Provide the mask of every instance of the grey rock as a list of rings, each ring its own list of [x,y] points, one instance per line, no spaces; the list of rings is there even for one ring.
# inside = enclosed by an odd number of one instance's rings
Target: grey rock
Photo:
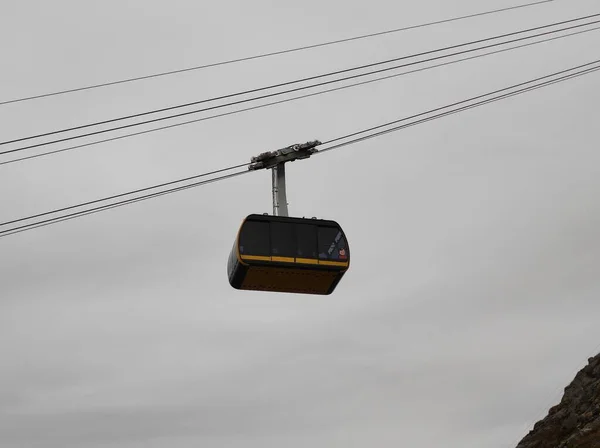
[[[579,372],[571,383],[564,389],[564,393],[560,403],[552,407],[545,418],[536,423],[531,431],[522,439],[516,448],[600,448],[600,354],[588,360],[588,364]]]

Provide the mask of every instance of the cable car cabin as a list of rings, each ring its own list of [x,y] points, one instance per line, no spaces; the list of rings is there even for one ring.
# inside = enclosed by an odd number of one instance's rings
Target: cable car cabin
[[[350,256],[347,241],[341,228],[335,221],[254,214],[246,217],[240,228],[229,258],[228,267],[229,282],[235,289],[324,295],[331,294],[349,267]]]

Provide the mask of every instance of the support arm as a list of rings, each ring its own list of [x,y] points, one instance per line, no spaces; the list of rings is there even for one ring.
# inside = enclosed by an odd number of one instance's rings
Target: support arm
[[[273,214],[276,216],[288,216],[288,206],[286,194],[285,171],[285,163],[308,158],[313,154],[317,152],[316,146],[321,145],[320,141],[316,140],[307,143],[294,145],[275,151],[263,153],[251,159],[251,163],[248,168],[249,170],[272,169],[272,184]]]
[[[280,163],[272,168],[273,204],[273,214],[276,216],[288,216],[288,206],[286,194],[285,171],[285,163]]]

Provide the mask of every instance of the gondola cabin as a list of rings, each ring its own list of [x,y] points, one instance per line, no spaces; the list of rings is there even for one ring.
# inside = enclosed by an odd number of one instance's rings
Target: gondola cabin
[[[327,295],[332,293],[345,273],[349,269],[350,257],[347,240],[341,227],[335,221],[253,214],[246,217],[240,228],[228,261],[228,275],[231,286],[241,290],[248,290]]]

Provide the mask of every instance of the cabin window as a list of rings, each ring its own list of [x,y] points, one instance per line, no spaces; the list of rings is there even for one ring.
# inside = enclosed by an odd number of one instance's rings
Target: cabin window
[[[317,258],[318,245],[317,240],[317,226],[308,224],[296,224],[296,231],[297,251],[296,256],[302,258]]]
[[[247,221],[242,227],[240,234],[240,240],[239,244],[240,250],[240,254],[245,255],[266,256],[270,256],[270,245],[269,224],[268,222],[254,221]]]
[[[287,222],[271,222],[271,256],[288,257],[296,257],[296,241],[294,229],[294,224]]]
[[[340,229],[333,227],[319,227],[318,238],[318,255],[320,259],[324,259],[344,261],[348,259],[348,250],[346,245],[346,241]]]

